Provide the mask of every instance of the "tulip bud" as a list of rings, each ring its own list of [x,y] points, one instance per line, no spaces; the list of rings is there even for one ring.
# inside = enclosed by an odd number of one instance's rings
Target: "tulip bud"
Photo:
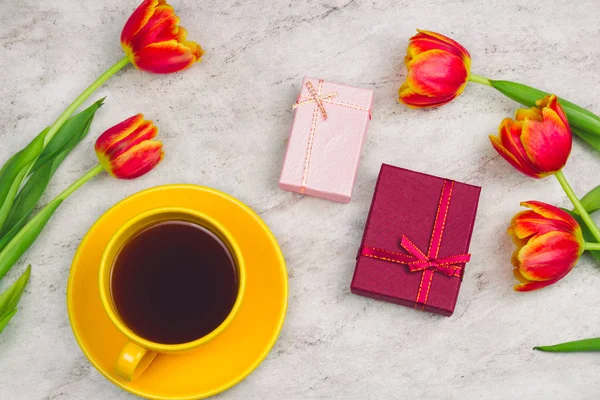
[[[399,101],[413,108],[419,108],[438,107],[449,102],[461,94],[465,87],[469,78],[471,61],[469,52],[461,45],[450,38],[434,32],[418,30],[418,34],[410,39],[405,61],[408,71],[405,83],[399,88]]]
[[[104,169],[113,176],[122,179],[134,179],[150,171],[163,159],[164,155],[161,142],[153,139],[158,133],[157,127],[150,121],[145,121],[143,114],[137,114],[107,130],[97,139],[95,149],[99,160]]]
[[[554,206],[536,201],[522,202],[521,205],[531,209],[517,214],[513,219],[508,232],[517,246],[512,258],[515,277],[522,283],[513,287],[517,291],[530,291],[540,289],[556,282],[561,279],[572,270],[584,250],[584,241],[581,229],[577,221],[566,212]]]
[[[129,60],[139,69],[157,73],[168,73],[180,71],[189,67],[202,58],[203,50],[197,43],[187,40],[187,33],[185,29],[178,26],[179,20],[172,7],[163,0],[144,0],[142,4],[135,10],[126,23],[121,34],[121,44]]]
[[[509,118],[504,119],[499,128],[499,136],[490,135],[491,142],[496,151],[520,172],[537,179],[556,173],[564,167],[570,154],[572,143],[572,135],[567,118],[555,95],[551,95],[537,101],[537,106],[529,109],[520,109],[516,111],[514,120]]]

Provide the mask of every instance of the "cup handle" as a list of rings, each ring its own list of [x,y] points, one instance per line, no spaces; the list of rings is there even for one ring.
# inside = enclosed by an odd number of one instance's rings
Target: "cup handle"
[[[130,341],[124,347],[117,361],[116,368],[116,372],[119,376],[128,381],[132,381],[142,374],[154,359],[158,353],[146,349]]]

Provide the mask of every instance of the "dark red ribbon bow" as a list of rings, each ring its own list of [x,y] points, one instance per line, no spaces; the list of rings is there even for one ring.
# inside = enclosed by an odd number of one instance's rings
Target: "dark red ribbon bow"
[[[363,256],[396,263],[407,265],[411,272],[422,272],[422,276],[415,302],[425,306],[435,271],[450,277],[457,277],[461,278],[464,270],[463,265],[470,260],[470,254],[462,254],[445,257],[438,257],[440,247],[450,203],[454,182],[445,180],[443,184],[429,247],[426,254],[403,234],[400,245],[407,253],[402,253],[366,246],[360,249],[359,256]]]

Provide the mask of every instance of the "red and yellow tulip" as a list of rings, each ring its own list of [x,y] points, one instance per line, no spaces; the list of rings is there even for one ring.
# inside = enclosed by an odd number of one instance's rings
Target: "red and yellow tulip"
[[[551,205],[536,201],[522,202],[521,205],[530,208],[530,210],[520,212],[513,219],[508,232],[517,246],[512,258],[515,277],[522,283],[513,287],[517,291],[530,291],[540,289],[556,282],[561,279],[573,269],[584,249],[584,241],[581,229],[576,220],[563,210]]]
[[[201,58],[203,50],[197,43],[187,40],[187,33],[185,29],[179,26],[179,19],[175,13],[173,7],[167,4],[166,0],[144,0],[142,4],[135,10],[126,23],[121,34],[121,43],[129,60],[139,69],[157,73],[168,73],[180,71],[189,67]]]
[[[137,114],[105,131],[96,141],[95,149],[100,163],[112,176],[122,179],[132,179],[140,176],[150,171],[163,159],[164,155],[161,142],[153,139],[158,133],[157,127],[150,121],[144,120],[143,114]]]
[[[438,33],[418,29],[418,34],[410,39],[405,61],[408,71],[405,83],[399,88],[399,101],[411,107],[418,108],[438,107],[449,102],[461,94],[469,80],[471,60],[469,52],[461,45],[452,39]]]
[[[570,127],[564,112],[555,95],[551,95],[537,101],[537,106],[529,109],[520,109],[516,111],[515,119],[505,118],[500,125],[498,136],[489,135],[491,142],[496,151],[514,167],[521,172],[534,178],[541,178],[556,173],[562,169],[566,163],[572,147],[572,136]]]
[[[405,61],[408,71],[405,82],[401,86],[399,90],[399,101],[413,108],[422,108],[439,107],[451,101],[462,93],[468,81],[491,87],[508,97],[528,107],[536,106],[536,100],[550,94],[532,87],[515,82],[491,79],[472,73],[470,54],[462,45],[448,37],[435,32],[418,30],[418,34],[410,38]],[[588,110],[562,98],[563,115],[567,116],[573,129],[572,133],[577,136],[600,152],[600,116],[594,114]]]

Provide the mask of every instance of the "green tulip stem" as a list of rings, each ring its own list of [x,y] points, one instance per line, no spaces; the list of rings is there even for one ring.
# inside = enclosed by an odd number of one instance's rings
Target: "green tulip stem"
[[[63,201],[81,186],[104,170],[104,169],[100,163],[93,168],[74,182],[66,189],[56,197],[53,201],[58,200]]]
[[[585,242],[584,245],[584,250],[600,250],[600,243],[589,242]]]
[[[492,86],[489,79],[478,75],[472,74],[469,76],[469,80],[476,83],[488,86]]]
[[[66,121],[87,98],[113,75],[127,65],[131,61],[126,57],[124,57],[108,69],[89,86],[72,102],[50,127],[44,139],[44,148]]]
[[[585,223],[596,240],[600,243],[600,230],[594,222],[589,214],[576,195],[564,176],[561,169],[555,175],[560,184],[572,203],[575,209],[579,215]]]
[[[93,168],[78,179],[57,196],[39,211],[30,221],[30,223],[35,222],[37,215],[43,215],[45,210],[53,207],[57,207],[57,203],[60,204],[68,197],[79,188],[84,185],[84,184],[104,170],[104,169],[100,163]],[[26,231],[27,224],[21,231]]]

